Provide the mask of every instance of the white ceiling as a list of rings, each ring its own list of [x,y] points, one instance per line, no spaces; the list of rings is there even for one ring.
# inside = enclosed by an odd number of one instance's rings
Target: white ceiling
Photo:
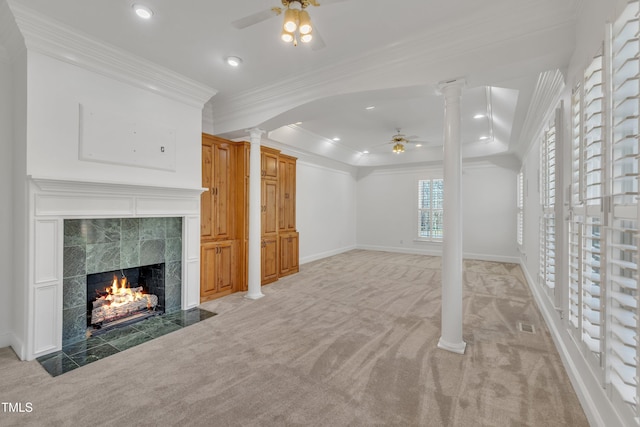
[[[241,30],[234,28],[230,22],[281,4],[280,0],[212,1],[134,0],[153,9],[153,19],[144,22],[135,16],[131,6],[135,1],[91,0],[14,0],[19,3],[90,36],[154,62],[218,90],[209,107],[214,132],[232,138],[246,135],[246,128],[259,127],[269,132],[268,138],[295,149],[319,154],[353,165],[380,165],[436,161],[442,156],[443,98],[437,94],[438,82],[463,77],[467,84],[462,97],[462,141],[465,158],[509,153],[520,154],[525,143],[519,137],[540,72],[567,67],[574,44],[574,26],[580,0],[405,0],[400,2],[380,0],[347,0],[308,8],[315,30],[320,33],[326,47],[316,50],[307,45],[290,46],[278,39],[282,18],[277,16]],[[422,147],[408,146],[406,153],[394,155],[388,142],[397,129],[426,142]],[[233,70],[223,60],[231,54],[243,58],[242,67]],[[474,114],[489,112],[492,119],[473,119]],[[491,136],[488,141],[479,141],[480,136]]]

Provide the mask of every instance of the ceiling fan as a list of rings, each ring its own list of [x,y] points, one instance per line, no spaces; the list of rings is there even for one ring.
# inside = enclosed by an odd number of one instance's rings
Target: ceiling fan
[[[303,43],[307,43],[314,39],[317,41],[311,45],[313,50],[317,50],[325,47],[325,43],[315,27],[311,25],[311,20],[309,14],[306,10],[309,6],[319,6],[322,4],[328,4],[348,1],[346,0],[320,0],[321,4],[316,0],[281,0],[282,7],[275,7],[252,14],[234,21],[230,24],[238,29],[243,29],[266,20],[274,16],[280,16],[284,11],[284,22],[281,35],[282,40],[286,42],[291,42],[297,47],[298,37]]]
[[[405,151],[404,144],[414,144],[418,147],[422,146],[423,144],[427,144],[427,142],[417,140],[418,136],[414,135],[410,136],[403,135],[400,128],[396,128],[396,134],[392,136],[391,140],[386,144],[393,144],[393,153],[399,154]]]

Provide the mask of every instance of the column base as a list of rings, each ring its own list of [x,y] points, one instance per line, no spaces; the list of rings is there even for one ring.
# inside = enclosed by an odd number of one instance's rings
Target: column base
[[[259,299],[265,296],[265,295],[260,292],[253,294],[251,294],[247,293],[244,297],[248,299],[255,300]]]
[[[442,337],[441,337],[437,345],[438,348],[459,354],[465,354],[466,344],[464,341],[455,344],[444,341]]]

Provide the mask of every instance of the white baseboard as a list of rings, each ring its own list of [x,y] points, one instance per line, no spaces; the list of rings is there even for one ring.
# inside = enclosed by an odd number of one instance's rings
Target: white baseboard
[[[592,372],[590,366],[569,334],[560,316],[547,296],[542,293],[540,288],[526,267],[525,263],[521,261],[520,265],[539,309],[548,327],[563,364],[587,418],[591,426],[598,426],[607,427],[633,425],[625,422],[614,407],[601,386],[598,379]]]
[[[388,252],[410,254],[414,254],[436,256],[442,256],[442,251],[438,249],[422,249],[418,248],[396,247],[387,246],[367,245],[363,245],[359,244],[355,246],[357,249],[366,250]]]
[[[300,258],[299,263],[301,265],[318,260],[350,251],[357,248],[354,244],[350,246],[344,247],[307,256]]]

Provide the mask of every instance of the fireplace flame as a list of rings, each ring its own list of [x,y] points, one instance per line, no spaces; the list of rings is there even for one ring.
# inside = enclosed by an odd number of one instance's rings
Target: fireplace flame
[[[108,305],[117,306],[140,300],[145,298],[145,293],[144,295],[140,288],[136,288],[132,290],[129,285],[127,278],[123,276],[120,280],[114,275],[112,285],[105,290],[107,294],[99,298],[109,301]],[[150,298],[146,298],[148,302]]]

